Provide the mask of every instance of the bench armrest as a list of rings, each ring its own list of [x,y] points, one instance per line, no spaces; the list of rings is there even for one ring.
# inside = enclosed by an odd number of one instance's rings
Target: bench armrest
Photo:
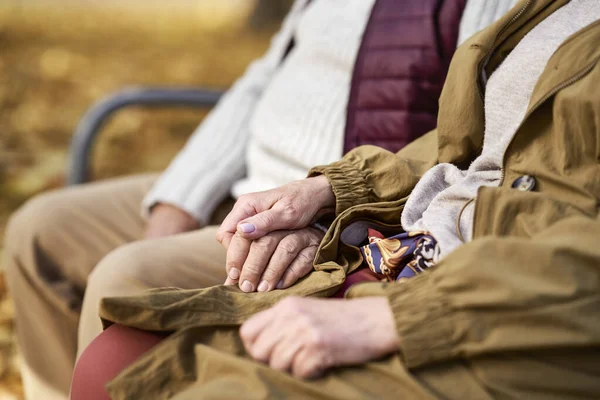
[[[198,89],[152,88],[133,88],[120,91],[98,102],[88,110],[77,126],[72,138],[69,157],[70,158],[67,181],[68,185],[74,185],[86,182],[89,178],[91,153],[97,137],[102,127],[112,114],[121,109],[128,106],[173,107],[196,107],[209,108],[215,105],[222,95],[222,91]]]

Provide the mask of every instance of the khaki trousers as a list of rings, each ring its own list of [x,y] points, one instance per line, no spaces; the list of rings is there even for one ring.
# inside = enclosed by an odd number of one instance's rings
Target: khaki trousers
[[[11,293],[14,300],[18,341],[28,376],[33,374],[39,383],[67,396],[76,357],[102,330],[98,312],[99,301],[102,297],[133,295],[150,288],[171,286],[189,289],[205,287],[223,283],[226,277],[224,265],[225,252],[215,239],[216,226],[211,226],[192,232],[159,239],[142,240],[146,222],[140,215],[140,206],[142,199],[157,177],[146,175],[100,182],[43,194],[32,199],[13,215],[7,227],[4,264]],[[232,206],[232,201],[227,201],[214,213],[213,222],[220,223]],[[31,388],[25,387],[27,398],[42,398],[35,393],[43,389],[33,387],[37,383],[31,382]]]

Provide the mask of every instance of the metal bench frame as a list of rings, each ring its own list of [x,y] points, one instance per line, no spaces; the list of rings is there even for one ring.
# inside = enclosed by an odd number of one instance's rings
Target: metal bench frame
[[[159,107],[188,107],[211,108],[218,102],[224,92],[216,90],[195,89],[157,88],[129,88],[113,94],[98,102],[87,111],[77,126],[72,138],[70,149],[67,185],[77,185],[85,182],[90,178],[91,158],[94,145],[103,126],[114,113],[126,107],[132,106]]]

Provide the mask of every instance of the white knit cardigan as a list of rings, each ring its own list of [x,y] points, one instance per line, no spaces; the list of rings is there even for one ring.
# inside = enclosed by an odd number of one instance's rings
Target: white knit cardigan
[[[306,6],[307,0],[296,0],[281,29],[274,37],[267,53],[250,66],[193,134],[184,148],[161,176],[142,203],[143,214],[147,215],[154,204],[163,203],[175,205],[191,214],[202,224],[206,224],[214,210],[225,197],[269,189],[303,177],[312,166],[333,162],[342,156],[346,108],[354,63],[364,30],[375,0],[317,0]],[[505,14],[517,0],[468,0],[460,25],[459,43]],[[293,35],[297,44],[282,64],[281,59]]]

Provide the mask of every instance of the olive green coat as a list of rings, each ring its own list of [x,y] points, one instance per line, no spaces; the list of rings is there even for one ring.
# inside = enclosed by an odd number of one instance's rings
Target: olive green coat
[[[468,40],[455,54],[440,102],[438,128],[396,154],[374,147],[360,147],[332,165],[315,168],[310,174],[325,174],[331,182],[337,199],[337,218],[319,248],[314,272],[289,290],[246,294],[235,288],[219,286],[200,290],[161,289],[135,298],[104,299],[100,313],[106,323],[116,322],[144,329],[176,332],[108,385],[114,399],[150,399],[154,398],[197,399],[321,398],[328,399],[391,398],[419,399],[424,398],[473,399],[504,398],[540,399],[600,398],[600,221],[598,216],[600,188],[600,21],[571,36],[554,54],[536,85],[526,117],[505,154],[502,183],[499,188],[481,187],[476,200],[473,240],[447,256],[435,269],[403,284],[369,283],[353,286],[348,297],[386,295],[395,315],[400,344],[397,354],[359,367],[334,369],[323,379],[303,382],[249,359],[238,337],[238,326],[251,315],[270,306],[286,295],[329,296],[360,263],[359,250],[340,241],[341,230],[352,221],[367,220],[381,225],[398,226],[405,199],[426,170],[440,162],[467,166],[482,149],[484,126],[484,109],[479,78],[482,67],[490,74],[528,31],[568,0],[522,1],[498,22]],[[521,175],[531,175],[538,181],[534,191],[518,191],[510,184]]]

